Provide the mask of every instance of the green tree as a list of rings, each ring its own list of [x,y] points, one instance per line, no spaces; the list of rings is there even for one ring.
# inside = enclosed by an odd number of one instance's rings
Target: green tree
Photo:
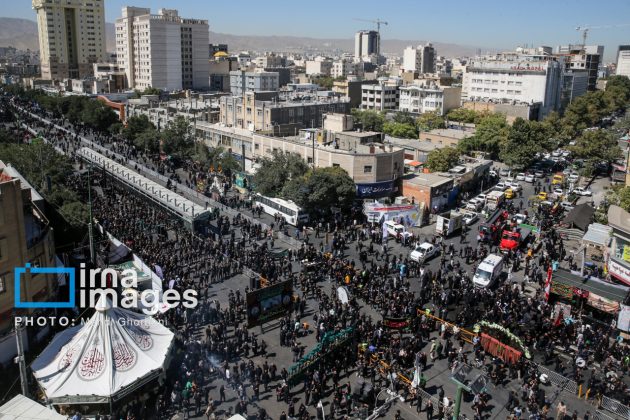
[[[178,116],[171,120],[162,133],[161,140],[162,150],[166,153],[173,156],[181,158],[188,158],[193,153],[194,147],[194,135],[193,128],[188,119],[182,116]]]
[[[445,119],[436,112],[428,112],[421,115],[416,119],[416,123],[418,130],[425,131],[430,131],[436,129],[440,129],[445,128]]]
[[[510,130],[505,117],[503,114],[487,114],[480,122],[476,124],[476,129],[474,137],[474,140],[469,140],[468,144],[476,146],[476,150],[486,152],[492,157],[498,156],[502,145],[506,142]]]
[[[630,212],[630,187],[619,185],[612,187],[607,193],[606,197],[609,204],[613,204],[618,206],[624,209],[625,211]]]
[[[161,89],[151,87],[147,87],[142,91],[138,90],[134,90],[134,97],[135,99],[139,99],[142,95],[160,95],[162,91],[161,90]]]
[[[293,179],[301,177],[308,171],[308,166],[299,155],[292,153],[286,153],[277,150],[272,152],[272,156],[263,158],[258,169],[253,178],[253,183],[255,187],[255,191],[261,194],[274,197],[280,195],[285,185]]]
[[[458,150],[452,147],[445,147],[443,148],[433,150],[428,154],[426,164],[427,168],[432,172],[443,172],[447,171],[458,164],[460,154]]]
[[[328,167],[324,168],[317,168],[300,177],[293,179],[283,187],[282,195],[286,198],[292,200],[309,212],[329,213],[331,207],[338,207],[344,210],[348,210],[351,206],[356,195],[356,188],[354,183],[345,170],[339,167]]]
[[[602,162],[611,163],[623,155],[621,150],[612,134],[604,130],[598,129],[594,130],[585,130],[577,140],[575,145],[568,148],[576,158],[584,159],[587,170],[593,168]]]
[[[474,123],[477,117],[477,113],[473,110],[468,109],[464,108],[455,108],[448,112],[447,119],[451,121],[455,121],[463,123]]]
[[[382,132],[391,136],[399,138],[417,138],[418,134],[415,125],[411,124],[394,122],[390,122],[388,121],[383,124]]]
[[[630,111],[627,111],[623,117],[621,118],[614,124],[613,129],[623,133],[626,133],[630,131]]]
[[[127,124],[122,133],[125,138],[129,140],[134,141],[138,135],[143,132],[151,129],[155,130],[155,126],[151,123],[146,115],[140,115],[138,116],[132,116],[127,119]]]
[[[404,124],[414,125],[415,123],[414,117],[407,111],[402,111],[394,114],[393,119],[394,122]]]
[[[376,111],[370,110],[365,110],[353,109],[352,112],[355,121],[359,123],[362,127],[364,131],[371,131],[382,132],[385,121],[384,116],[380,113]]]
[[[145,151],[149,153],[154,154],[159,152],[159,140],[160,134],[153,128],[149,128],[138,133],[133,140],[134,145],[139,149]]]
[[[547,138],[547,131],[545,127],[542,123],[535,121],[528,121],[518,117],[510,128],[506,142],[501,145],[500,158],[508,167],[516,169],[523,169],[529,166],[536,158],[536,154],[542,151],[544,143]]]

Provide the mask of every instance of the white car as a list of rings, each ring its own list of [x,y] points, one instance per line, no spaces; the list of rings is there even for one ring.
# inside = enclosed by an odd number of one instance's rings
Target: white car
[[[508,184],[504,182],[500,182],[496,184],[493,189],[499,191],[504,191],[509,188],[509,184]]]
[[[535,180],[535,176],[533,174],[527,173],[525,176],[524,181],[526,182],[533,183]]]
[[[570,211],[574,209],[574,206],[569,202],[564,201],[560,203],[560,205],[566,212]]]
[[[553,193],[557,195],[563,195],[564,193],[563,189],[558,187],[553,189]]]
[[[476,199],[481,200],[484,204],[485,206],[486,200],[486,194],[482,193],[480,193],[476,198]]]
[[[592,191],[589,190],[583,187],[578,187],[573,190],[573,192],[576,194],[582,196],[592,196]]]
[[[463,214],[463,220],[466,225],[470,225],[476,222],[479,218],[478,214],[476,213],[470,212]]]
[[[471,198],[467,203],[465,207],[466,210],[470,210],[471,211],[476,212],[483,208],[484,204],[485,206],[485,201],[482,200],[478,198]]]
[[[526,175],[525,173],[518,173],[516,176],[516,180],[519,181],[525,181]]]
[[[537,178],[543,178],[544,176],[544,172],[543,172],[539,170],[538,170],[534,172],[534,176]]]
[[[514,221],[519,225],[525,223],[527,220],[527,216],[519,213],[520,214],[515,214],[512,219]]]
[[[496,171],[494,170],[490,170],[489,173],[490,176],[494,177],[498,177],[498,175]]]
[[[410,259],[417,262],[422,262],[427,260],[435,256],[439,253],[439,246],[426,242],[425,242],[417,246],[410,254]]]
[[[579,175],[574,173],[573,173],[569,175],[568,178],[569,183],[576,183],[579,179]]]
[[[501,177],[506,177],[510,175],[510,171],[506,169],[501,169],[499,173]]]
[[[517,192],[522,190],[522,187],[520,183],[516,182],[512,182],[509,184],[511,189],[515,192]]]

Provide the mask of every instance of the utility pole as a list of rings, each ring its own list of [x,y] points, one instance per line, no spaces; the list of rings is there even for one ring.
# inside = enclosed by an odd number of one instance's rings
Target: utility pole
[[[89,221],[88,228],[89,242],[90,260],[93,265],[95,264],[95,254],[93,232],[93,222],[92,211],[91,188],[91,167],[92,165],[90,161],[88,164],[88,211]]]
[[[20,380],[21,384],[21,390],[23,395],[28,398],[29,395],[28,390],[28,385],[26,367],[24,352],[24,348],[22,338],[22,331],[24,330],[24,326],[21,320],[16,319],[16,326],[15,330],[17,347],[17,356],[14,361],[19,365]]]

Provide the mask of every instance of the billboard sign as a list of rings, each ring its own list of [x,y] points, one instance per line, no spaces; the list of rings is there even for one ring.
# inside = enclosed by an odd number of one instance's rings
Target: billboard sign
[[[287,280],[282,282],[252,291],[246,294],[248,328],[254,327],[283,316],[291,310],[292,305],[293,285],[292,280]]]

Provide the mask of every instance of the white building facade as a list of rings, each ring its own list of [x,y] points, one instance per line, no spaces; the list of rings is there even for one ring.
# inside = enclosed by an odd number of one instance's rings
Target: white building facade
[[[380,56],[380,36],[379,32],[371,30],[362,30],[355,33],[355,53],[354,55],[355,61],[369,60],[369,56]]]
[[[32,0],[32,6],[37,15],[38,35],[40,50],[41,74],[43,79],[50,80],[59,80],[67,78],[83,78],[92,75],[92,64],[104,61],[106,57],[104,5],[102,0],[57,0],[53,2],[49,0]]]
[[[403,59],[402,70],[405,72],[416,72],[422,74],[431,73],[435,73],[437,56],[435,49],[431,43],[424,45],[418,45],[417,47],[409,46],[403,51]]]
[[[460,106],[461,102],[461,87],[439,86],[431,81],[423,84],[404,86],[400,87],[399,104],[399,110],[405,112],[417,115],[428,112],[434,112],[440,115],[445,115],[449,111]]]
[[[620,45],[618,49],[617,61],[616,68],[616,75],[620,75],[630,77],[630,45]]]
[[[276,72],[269,72],[259,71],[251,72],[239,70],[234,71],[230,71],[230,90],[232,95],[237,96],[243,95],[247,91],[259,92],[264,91],[275,91],[279,89],[279,74]]]
[[[363,84],[361,87],[362,91],[361,104],[361,109],[366,110],[374,110],[378,111],[391,110],[397,110],[399,106],[399,86],[394,84],[384,83],[380,83],[378,84]]]
[[[504,53],[489,57],[472,60],[466,67],[463,76],[462,101],[525,104],[541,103],[541,118],[560,107],[563,65],[550,55],[528,55],[517,52],[515,53]]]
[[[117,63],[126,73],[129,87],[141,90],[150,87],[172,91],[185,89],[208,90],[209,80],[208,44],[209,40],[208,25],[207,20],[187,19],[178,16],[178,10],[160,9],[157,15],[151,14],[149,8],[123,7],[122,17],[116,20],[116,39]]]

